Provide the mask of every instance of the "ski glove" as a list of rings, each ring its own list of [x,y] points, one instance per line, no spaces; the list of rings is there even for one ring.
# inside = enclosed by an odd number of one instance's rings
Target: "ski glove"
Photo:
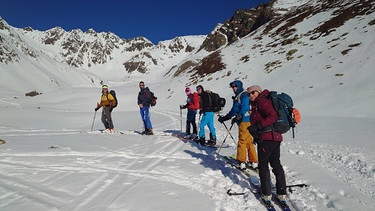
[[[255,124],[250,126],[247,128],[252,136],[255,143],[258,144],[262,142],[262,141],[259,135],[260,134],[262,129],[263,129],[263,126],[259,122]]]
[[[231,123],[234,124],[236,123],[239,124],[242,122],[242,116],[238,114],[233,118]]]
[[[111,113],[113,111],[113,107],[110,107],[109,110]]]
[[[100,107],[96,107],[95,110],[96,111],[100,109]]]
[[[223,116],[220,116],[218,119],[219,122],[222,123],[232,118],[231,117],[228,113],[227,115]]]

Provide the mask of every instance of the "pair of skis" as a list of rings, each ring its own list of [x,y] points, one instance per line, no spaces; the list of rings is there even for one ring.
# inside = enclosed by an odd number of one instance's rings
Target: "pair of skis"
[[[258,173],[257,169],[249,168],[248,168],[244,170],[239,168],[239,162],[233,158],[232,158],[225,156],[221,156],[226,163],[239,170],[244,176],[249,177],[249,178],[255,174],[253,173],[258,174]],[[259,200],[260,198],[261,204],[262,204],[268,209],[266,210],[274,211],[275,209],[273,203],[269,201],[264,200],[261,196],[261,191],[259,185],[256,184],[250,180],[250,184],[253,188],[252,193],[256,195]],[[290,211],[290,209],[288,205],[285,201],[280,201],[276,196],[274,201],[275,201],[278,206],[284,211]],[[301,184],[287,185],[287,189],[288,188],[290,192],[292,192],[291,188],[296,187],[307,187],[307,185],[303,183]],[[226,193],[231,196],[236,195],[243,195],[246,193],[242,193],[234,192],[230,189]]]

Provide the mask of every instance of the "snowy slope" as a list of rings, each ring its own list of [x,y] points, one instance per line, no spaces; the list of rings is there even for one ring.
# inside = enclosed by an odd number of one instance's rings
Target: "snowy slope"
[[[157,106],[150,111],[156,135],[144,137],[134,132],[143,129],[136,104],[135,93],[122,98],[122,105],[113,112],[115,128],[125,134],[102,134],[95,131],[103,127],[100,121],[100,112],[95,117],[93,133],[89,132],[94,118],[95,101],[100,95],[97,88],[75,88],[55,94],[44,94],[33,98],[11,99],[2,97],[0,102],[1,112],[0,138],[6,140],[6,144],[0,145],[1,156],[0,191],[1,210],[246,210],[264,210],[264,208],[251,192],[249,182],[240,173],[216,157],[217,150],[201,147],[193,143],[185,143],[170,135],[180,133],[181,119],[177,105],[172,103],[169,107]],[[351,210],[355,208],[369,210],[375,206],[374,177],[374,143],[371,138],[371,125],[375,123],[373,118],[362,118],[332,117],[322,123],[319,117],[303,116],[303,122],[297,129],[297,136],[294,141],[288,133],[282,146],[282,161],[285,167],[288,184],[306,183],[310,186],[306,188],[296,188],[289,195],[294,210]],[[232,155],[236,152],[237,131],[235,126],[231,131],[236,140],[229,138],[225,142],[232,147],[221,149],[220,155]],[[216,122],[217,134],[220,144],[226,134],[223,125]],[[230,189],[237,192],[245,192],[245,196],[229,196],[225,193]],[[121,88],[133,93],[137,92],[137,87],[126,85]],[[187,111],[183,111],[184,118]]]

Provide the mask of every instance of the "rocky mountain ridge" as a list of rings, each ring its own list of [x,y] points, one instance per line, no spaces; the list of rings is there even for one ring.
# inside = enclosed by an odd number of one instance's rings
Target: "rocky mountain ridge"
[[[150,71],[163,63],[162,60],[170,59],[174,57],[180,57],[176,61],[177,64],[200,51],[207,51],[200,55],[206,56],[215,51],[223,47],[232,43],[256,29],[255,25],[261,25],[257,19],[262,19],[266,10],[270,10],[270,5],[262,5],[253,9],[236,11],[235,15],[224,24],[215,32],[207,36],[197,36],[193,41],[186,37],[177,37],[172,40],[162,41],[155,45],[144,37],[136,37],[132,39],[123,39],[110,32],[105,32],[97,33],[93,28],[83,32],[79,29],[72,30],[68,32],[60,27],[56,27],[45,31],[38,31],[28,27],[22,29],[18,29],[8,25],[4,19],[0,18],[0,28],[3,32],[1,35],[1,53],[0,62],[5,63],[17,62],[19,59],[18,53],[11,48],[19,47],[21,52],[32,57],[37,57],[39,49],[49,55],[57,61],[66,63],[71,66],[88,69],[108,63],[114,60],[120,60],[124,71],[129,73],[136,71],[143,73]],[[195,65],[199,63],[199,59],[194,61],[188,62]],[[31,39],[36,45],[23,41]],[[268,21],[271,18],[264,18]]]
[[[123,71],[124,75],[136,72],[141,73],[149,73],[161,68],[165,69],[165,76],[177,77],[182,74],[187,74],[193,81],[205,76],[227,68],[221,51],[233,45],[239,40],[250,37],[259,43],[249,46],[249,50],[258,51],[265,53],[277,47],[284,49],[292,44],[309,45],[301,42],[301,38],[309,36],[311,41],[315,40],[322,36],[326,36],[340,27],[347,21],[374,13],[374,2],[358,0],[354,1],[345,0],[303,1],[296,7],[283,7],[283,0],[273,0],[266,4],[262,4],[255,8],[236,11],[234,15],[223,24],[219,24],[209,35],[175,37],[173,40],[162,41],[155,45],[144,37],[138,37],[131,39],[123,39],[110,32],[97,33],[93,28],[83,32],[78,29],[67,32],[60,27],[56,27],[46,31],[40,31],[34,30],[30,27],[19,29],[8,25],[5,20],[0,18],[0,63],[9,64],[19,62],[22,54],[32,58],[37,58],[40,53],[48,55],[58,62],[65,63],[73,67],[81,68],[91,71],[110,66],[115,69]],[[305,21],[321,13],[332,13],[330,19],[321,21],[316,27],[302,33],[297,30]],[[264,73],[269,73],[278,65],[278,61],[269,61],[264,68]],[[246,62],[250,60],[250,55],[242,55],[239,60]],[[287,51],[287,58],[291,59],[295,52]],[[270,41],[265,44],[261,44],[265,37],[269,37]],[[373,25],[375,20],[368,22],[369,26]],[[352,47],[361,44],[354,42]]]

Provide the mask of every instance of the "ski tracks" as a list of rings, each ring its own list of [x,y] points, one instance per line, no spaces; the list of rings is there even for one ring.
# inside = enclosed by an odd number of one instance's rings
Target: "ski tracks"
[[[171,112],[155,112],[155,115],[162,115],[171,121],[155,121],[155,136],[143,136],[130,131],[121,131],[122,133],[105,134],[99,133],[86,133],[76,130],[43,130],[29,129],[11,130],[5,128],[2,133],[12,140],[4,146],[10,147],[2,151],[0,158],[0,182],[0,201],[5,203],[1,203],[0,207],[13,208],[20,211],[25,205],[31,210],[112,210],[131,209],[128,204],[143,203],[152,200],[154,194],[163,195],[167,201],[177,201],[170,206],[178,204],[182,206],[189,206],[190,202],[184,199],[190,195],[200,195],[201,200],[196,202],[203,210],[261,210],[259,202],[251,192],[247,178],[243,178],[236,170],[228,166],[214,156],[217,149],[198,146],[191,142],[183,143],[167,132],[158,130],[157,128],[171,129],[180,128],[179,114]],[[235,197],[225,194],[228,189],[247,193],[243,196]],[[223,136],[227,133],[223,130],[218,132],[218,136]],[[150,190],[150,193],[144,193],[143,190]],[[228,149],[233,153],[236,149]],[[157,207],[156,201],[152,206]]]
[[[331,145],[324,143],[315,143],[299,140],[294,140],[289,142],[285,141],[282,147],[283,152],[289,159],[289,155],[295,164],[299,166],[299,161],[303,161],[305,166],[306,172],[313,172],[325,175],[326,181],[314,181],[314,175],[305,175],[301,172],[298,173],[290,170],[286,165],[285,170],[288,177],[286,182],[307,182],[298,180],[303,174],[302,178],[311,179],[308,183],[313,183],[309,188],[300,190],[296,192],[297,196],[294,200],[300,204],[304,204],[303,199],[298,197],[299,193],[304,195],[312,202],[307,206],[312,207],[312,204],[316,204],[317,209],[319,209],[318,201],[327,209],[331,208],[336,209],[349,209],[350,205],[345,208],[336,205],[336,202],[341,200],[346,202],[339,203],[350,204],[351,201],[355,201],[355,204],[362,204],[365,208],[374,203],[375,195],[375,176],[374,161],[368,159],[363,149],[350,147],[350,146]],[[337,190],[330,190],[321,185],[325,183],[335,184]],[[355,198],[354,195],[362,195],[362,198]],[[314,170],[310,171],[312,167]],[[293,195],[290,196],[293,199]]]

